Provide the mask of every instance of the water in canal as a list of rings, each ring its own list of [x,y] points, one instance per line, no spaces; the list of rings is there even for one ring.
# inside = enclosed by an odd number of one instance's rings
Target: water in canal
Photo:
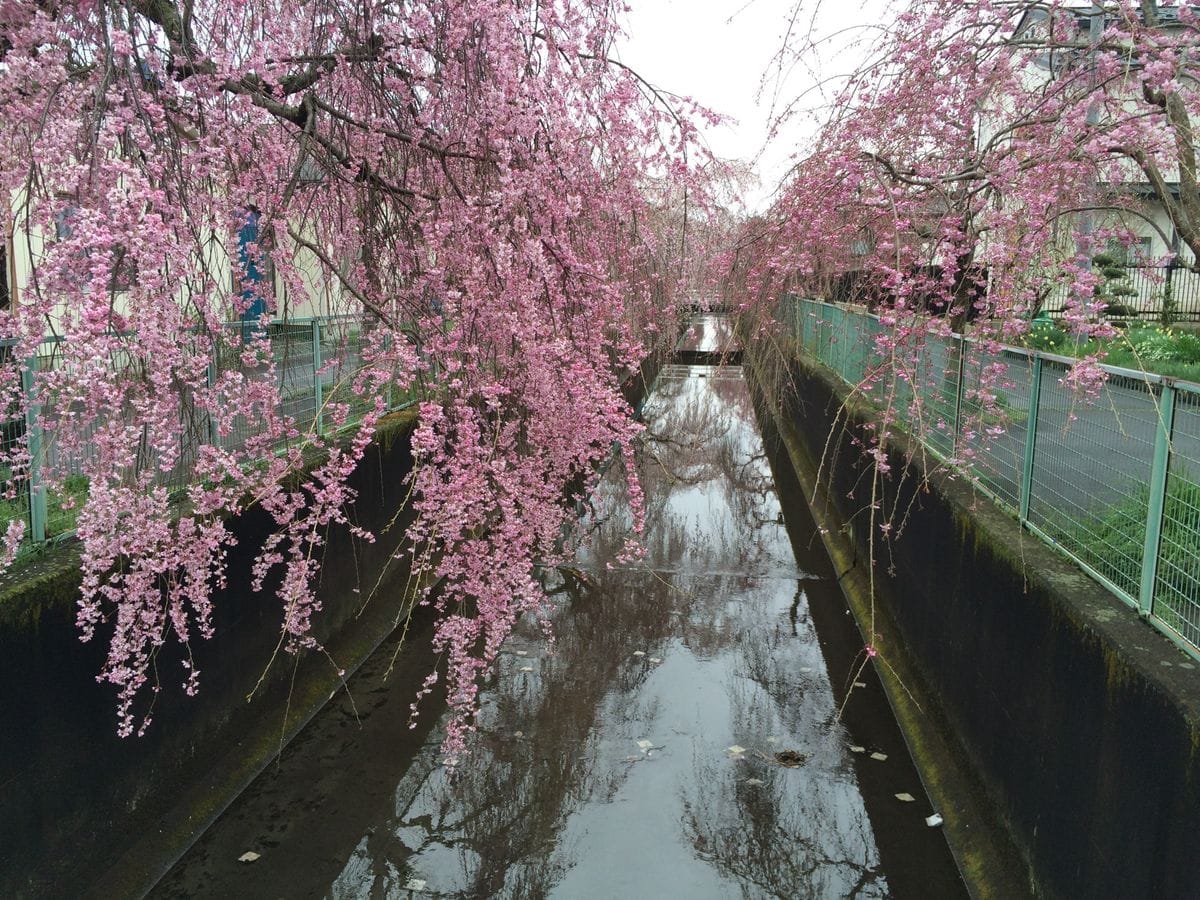
[[[923,821],[932,812],[874,675],[864,671],[841,717],[837,716],[862,646],[810,519],[789,484],[775,482],[740,367],[667,366],[643,412],[649,432],[639,463],[647,498],[646,556],[635,563],[614,563],[626,536],[620,516],[591,524],[591,542],[578,560],[592,584],[563,595],[550,652],[536,627],[520,629],[506,645],[499,672],[485,696],[479,741],[451,779],[442,763],[437,710],[428,710],[415,732],[406,728],[408,705],[428,660],[428,632],[408,633],[398,669],[384,679],[396,645],[388,643],[351,680],[352,699],[337,697],[159,885],[153,897],[506,898],[957,897],[965,894],[941,832]],[[260,854],[254,863],[237,862],[246,850]]]

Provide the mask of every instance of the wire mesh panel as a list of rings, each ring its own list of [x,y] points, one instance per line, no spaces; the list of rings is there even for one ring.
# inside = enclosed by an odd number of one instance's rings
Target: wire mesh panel
[[[844,349],[846,337],[844,331],[845,317],[842,311],[835,307],[828,307],[822,310],[827,323],[825,348],[829,365],[844,378],[846,377],[844,366]]]
[[[211,440],[211,423],[207,412],[198,407],[189,389],[180,399],[179,454],[175,465],[170,471],[159,474],[159,483],[171,493],[182,491],[192,484],[200,448]]]
[[[345,404],[349,409],[348,423],[355,421],[374,402],[372,397],[363,397],[354,392],[354,381],[363,368],[362,354],[364,343],[366,322],[363,318],[346,316],[323,321],[321,329],[322,361],[321,372],[324,402],[327,409],[332,404]]]
[[[1182,390],[1176,394],[1172,450],[1167,480],[1154,595],[1153,613],[1164,623],[1194,645],[1200,645],[1200,394]]]
[[[802,343],[811,353],[816,354],[819,346],[818,337],[819,321],[821,306],[811,301],[800,301],[799,308],[800,339]]]
[[[8,490],[0,499],[0,531],[6,530],[11,521],[24,521],[26,529],[26,536],[30,535],[30,474],[28,466],[19,464],[13,467],[6,466],[0,469],[0,483]],[[0,421],[0,441],[7,459],[13,452],[19,453],[25,445],[27,429],[25,411],[15,402],[5,410]],[[6,365],[11,364],[12,344],[7,343],[0,347],[1,362]]]
[[[897,421],[919,434],[914,417],[917,412],[916,393],[914,382],[916,376],[911,359],[911,353],[901,351],[880,361],[881,370],[877,365],[878,384],[883,388],[874,392],[877,401],[890,408]]]
[[[297,322],[280,322],[271,324],[271,343],[281,402],[280,412],[292,419],[301,434],[309,433],[314,429],[317,413],[315,387],[314,344],[313,339],[314,327],[311,319]]]
[[[846,374],[844,368],[843,353],[845,337],[844,330],[845,318],[843,312],[835,307],[827,307],[822,310],[826,325],[823,343],[827,364],[846,380]]]
[[[846,374],[846,380],[853,384],[859,384],[866,376],[873,354],[874,343],[870,336],[868,326],[875,320],[857,313],[843,311],[844,318],[843,339],[843,363]]]
[[[874,361],[874,335],[879,326],[875,319],[857,312],[809,300],[797,301],[795,333],[803,346],[816,358],[852,384],[860,383]]]
[[[857,384],[861,381],[866,365],[866,349],[863,344],[860,324],[863,317],[839,307],[829,307],[828,311],[832,324],[832,341],[830,349],[833,367],[848,383]]]
[[[825,306],[819,306],[815,313],[813,339],[811,346],[817,357],[826,365],[836,370],[832,351],[833,343],[833,333],[832,324],[829,317],[829,309]]]
[[[954,435],[959,384],[959,344],[951,338],[932,335],[926,335],[922,346],[916,354],[913,367],[913,380],[918,401],[910,416],[916,427],[917,432],[934,450],[947,457],[953,456],[955,447]]]
[[[88,493],[88,481],[84,474],[86,465],[94,460],[96,453],[94,439],[98,426],[94,416],[85,411],[82,403],[60,398],[52,392],[35,411],[36,424],[29,431],[29,449],[35,455],[31,459],[32,492],[41,489],[45,492],[44,538],[53,538],[73,530],[81,507]],[[31,365],[37,379],[59,370],[63,364],[61,341],[56,338],[46,338]],[[55,483],[52,489],[44,487],[48,474]],[[145,454],[145,448],[140,448],[139,462]]]
[[[255,382],[271,377],[269,368],[265,363],[266,354],[271,353],[266,323],[248,323],[236,322],[226,325],[223,332],[217,336],[214,351],[213,380],[219,382],[225,377],[226,373],[236,372],[248,381]],[[229,421],[224,423],[216,436],[217,443],[226,450],[242,450],[253,437],[263,432],[263,424],[258,418],[237,414]]]
[[[996,356],[975,343],[966,342],[963,369],[963,392],[959,419],[961,451],[979,482],[1005,505],[1014,510],[1018,509],[1029,421],[1033,357],[1019,351],[1006,349]]]
[[[1065,364],[1044,360],[1031,491],[1029,519],[1076,557],[1133,600],[1139,593],[1149,495],[1148,489],[1159,413],[1156,395],[1145,381],[1112,374],[1095,403],[1083,401],[1060,381],[1068,370]]]
[[[347,404],[352,422],[376,401],[374,396],[360,397],[353,392],[353,381],[360,371],[371,320],[356,315],[279,322],[253,321],[228,323],[214,338],[210,384],[233,372],[244,380],[273,379],[282,401],[276,412],[292,419],[302,439],[316,427],[323,404],[318,399]],[[0,418],[0,444],[7,450],[28,448],[28,453],[18,453],[17,469],[0,470],[0,479],[12,487],[6,496],[0,496],[0,531],[13,519],[25,520],[27,537],[36,532],[39,523],[48,539],[71,531],[88,494],[87,463],[96,457],[95,435],[100,426],[136,423],[134,407],[110,410],[100,423],[78,403],[58,396],[51,382],[46,400],[28,412],[16,401]],[[236,415],[221,427],[186,394],[181,398],[178,446],[171,452],[151,445],[145,432],[130,431],[129,439],[138,443],[129,478],[152,470],[155,482],[175,494],[193,484],[199,448],[213,442],[227,449],[243,449],[252,438],[266,430],[262,415]],[[23,390],[31,393],[35,380],[62,370],[64,359],[59,338],[48,337],[22,377]],[[116,349],[108,360],[115,373],[141,371],[134,353]],[[394,391],[388,399],[396,406],[414,399],[416,389],[405,392]],[[44,474],[53,474],[54,490],[46,490]],[[11,353],[11,344],[0,345],[0,354]],[[322,391],[317,389],[318,362]]]

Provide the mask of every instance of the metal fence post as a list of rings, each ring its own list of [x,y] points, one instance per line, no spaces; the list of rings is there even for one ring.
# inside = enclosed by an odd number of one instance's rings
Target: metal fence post
[[[1033,483],[1033,471],[1036,447],[1036,434],[1039,416],[1041,379],[1043,362],[1040,356],[1034,355],[1029,400],[1029,409],[1019,496],[1019,520],[1024,523],[1028,521]]]
[[[210,392],[210,404],[214,402],[211,395],[216,386],[218,377],[218,368],[216,360],[217,346],[214,342],[214,354],[207,367],[207,382]],[[220,436],[219,429],[214,412],[210,409],[208,416],[208,435],[210,444],[215,447],[220,445]]]
[[[966,347],[965,338],[961,334],[953,336],[957,357],[957,372],[955,398],[953,417],[952,454],[956,460],[959,456],[960,433],[962,426],[962,415],[963,393],[965,370],[964,360]]]
[[[389,412],[393,411],[397,408],[395,384],[397,371],[393,362],[387,388],[387,408]],[[383,339],[383,343],[385,348],[390,355],[394,347],[395,336],[390,332],[386,332]]]
[[[314,428],[317,435],[324,433],[323,418],[322,352],[320,319],[315,316],[312,320],[312,336],[313,382],[315,416],[314,421]]]
[[[45,487],[41,474],[42,438],[42,431],[40,423],[41,406],[32,402],[34,394],[34,369],[36,365],[36,359],[28,359],[21,372],[22,388],[26,403],[25,421],[26,427],[26,444],[30,457],[29,480],[29,510],[30,540],[35,543],[42,543],[47,539],[47,501]]]
[[[1162,383],[1153,460],[1150,477],[1148,502],[1139,596],[1139,611],[1144,617],[1153,613],[1154,588],[1156,582],[1169,469],[1170,445],[1173,431],[1176,391],[1172,384]]]

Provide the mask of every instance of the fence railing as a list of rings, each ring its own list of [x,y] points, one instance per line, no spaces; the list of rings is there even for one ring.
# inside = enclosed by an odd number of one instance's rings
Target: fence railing
[[[325,413],[330,403],[344,403],[350,408],[349,424],[358,420],[374,398],[361,398],[352,391],[353,378],[361,368],[364,340],[373,320],[357,316],[331,316],[258,323],[231,323],[226,326],[228,340],[218,340],[218,350],[209,366],[208,381],[214,385],[223,371],[247,369],[241,354],[250,330],[267,338],[280,400],[279,413],[295,421],[303,435],[327,435],[332,429]],[[69,448],[54,438],[72,411],[26,404],[24,418],[6,423],[1,439],[7,447],[23,441],[28,451],[28,469],[12,481],[14,495],[0,501],[0,533],[13,518],[25,518],[27,543],[32,546],[71,532],[88,489],[82,471],[95,450],[90,433],[75,434]],[[177,463],[168,471],[156,471],[157,482],[171,492],[181,492],[192,483],[197,454],[206,443],[229,450],[240,449],[265,429],[261,421],[239,416],[226,434],[219,433],[214,420],[202,413],[188,414],[186,399],[180,424]],[[22,389],[30,397],[38,374],[52,371],[62,363],[59,338],[46,337],[35,358],[22,371]],[[387,398],[390,409],[398,409],[413,403],[413,397],[397,391]],[[46,468],[60,474],[58,489],[49,492],[42,474]],[[154,459],[139,459],[140,466],[154,467]],[[154,455],[154,449],[146,447],[139,455]]]
[[[1122,290],[1111,298],[1110,318],[1148,321],[1191,322],[1200,321],[1200,275],[1184,266],[1162,266],[1131,265],[1124,267],[1124,276],[1115,280]],[[1046,300],[1044,306],[1047,314],[1053,318],[1061,316],[1065,309],[1068,289],[1065,284],[1057,287]]]
[[[997,355],[961,335],[906,337],[907,351],[884,358],[878,349],[886,346],[889,327],[867,312],[790,297],[781,302],[780,319],[806,351],[854,386],[872,379],[889,385],[888,400],[901,423],[940,457],[960,467],[980,489],[1017,516],[1032,532],[1067,555],[1194,655],[1200,657],[1200,386],[1141,372],[1105,367],[1109,377],[1096,401],[1083,401],[1064,381],[1073,359],[1008,347]]]

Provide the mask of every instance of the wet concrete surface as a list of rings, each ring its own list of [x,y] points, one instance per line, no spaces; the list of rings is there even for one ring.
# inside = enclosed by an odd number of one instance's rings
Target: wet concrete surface
[[[427,629],[411,630],[399,655],[395,640],[381,649],[313,723],[161,882],[152,897],[373,898],[414,897],[596,898],[661,897],[957,897],[966,895],[940,829],[925,825],[931,810],[878,683],[858,652],[863,648],[807,512],[783,483],[787,522],[740,369],[672,366],[665,368],[643,413],[649,432],[638,464],[648,500],[644,557],[620,561],[628,518],[621,512],[588,522],[589,538],[577,561],[589,585],[569,584],[555,617],[555,642],[548,647],[536,625],[521,626],[506,645],[498,673],[484,696],[479,732],[470,754],[451,775],[439,751],[442,725],[436,709],[426,709],[415,731],[407,728],[409,704],[429,658]],[[260,855],[254,862],[237,862],[249,850]]]

